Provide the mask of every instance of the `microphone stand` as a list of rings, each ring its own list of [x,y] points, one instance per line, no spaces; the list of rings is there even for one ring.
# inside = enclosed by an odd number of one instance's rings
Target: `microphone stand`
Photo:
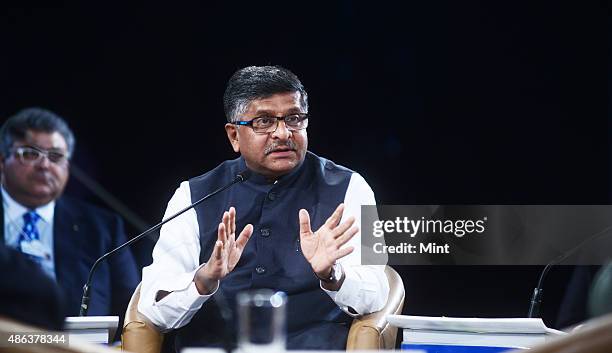
[[[83,287],[83,294],[80,307],[79,316],[86,316],[89,308],[91,284],[93,276],[100,263],[115,254],[122,249],[136,242],[162,227],[165,224],[211,197],[227,189],[236,184],[247,180],[250,175],[250,171],[246,170],[237,175],[232,182],[214,191],[173,215],[162,221],[121,245],[105,254],[97,259],[90,270],[87,281]]]
[[[551,268],[551,267],[560,263],[576,252],[588,243],[606,234],[612,227],[611,225],[603,230],[594,234],[567,252],[562,254],[547,264],[541,273],[537,285],[534,289],[531,299],[527,317],[530,318],[538,317],[540,314],[540,308],[543,296],[543,283],[544,279]]]

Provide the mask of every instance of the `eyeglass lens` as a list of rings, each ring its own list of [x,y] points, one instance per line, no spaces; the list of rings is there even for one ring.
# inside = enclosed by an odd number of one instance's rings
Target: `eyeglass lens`
[[[306,128],[308,121],[307,117],[298,115],[290,115],[282,118],[272,117],[263,117],[257,118],[253,120],[253,129],[257,132],[270,132],[275,131],[278,126],[280,120],[283,120],[286,126],[291,130],[300,130]]]
[[[66,160],[66,156],[62,153],[51,151],[44,151],[40,150],[30,147],[20,147],[16,150],[18,155],[23,162],[29,163],[33,163],[38,161],[45,156],[52,162],[57,164],[62,163]]]

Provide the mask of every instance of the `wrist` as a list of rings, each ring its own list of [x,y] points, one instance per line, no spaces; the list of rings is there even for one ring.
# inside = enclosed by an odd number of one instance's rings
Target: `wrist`
[[[219,280],[214,279],[207,275],[206,271],[205,266],[196,272],[193,280],[200,295],[209,295],[217,289],[219,285]]]
[[[213,293],[218,288],[219,282],[218,280],[205,280],[199,281],[195,279],[193,279],[199,294],[202,295],[209,295]]]
[[[319,272],[315,272],[315,276],[320,280],[323,282],[327,282],[331,280],[332,279],[333,265],[327,269]]]
[[[335,284],[341,281],[344,276],[344,272],[341,264],[337,263],[332,265],[328,270],[322,273],[314,273],[320,281],[327,284]]]

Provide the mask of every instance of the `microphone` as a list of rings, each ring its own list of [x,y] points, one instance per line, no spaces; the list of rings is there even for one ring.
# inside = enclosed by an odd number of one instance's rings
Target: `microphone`
[[[80,307],[79,316],[87,316],[89,306],[90,298],[91,284],[93,276],[100,263],[112,256],[122,249],[136,242],[162,227],[163,225],[215,195],[229,188],[238,183],[246,181],[251,175],[251,171],[247,169],[237,174],[231,182],[224,186],[219,188],[171,216],[167,218],[133,238],[97,259],[90,270],[86,284],[83,287],[83,294]]]
[[[544,279],[552,266],[559,264],[572,255],[584,246],[603,236],[612,229],[612,225],[603,230],[592,235],[576,246],[554,259],[545,266],[540,275],[537,286],[534,289],[531,299],[527,317],[530,318],[538,317],[540,314],[540,308],[543,296],[543,290],[542,288]]]

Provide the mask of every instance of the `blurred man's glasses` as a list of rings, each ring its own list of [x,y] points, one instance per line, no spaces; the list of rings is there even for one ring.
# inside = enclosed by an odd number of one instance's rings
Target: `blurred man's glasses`
[[[67,155],[60,152],[45,150],[30,146],[21,146],[13,149],[14,152],[19,159],[23,164],[28,164],[30,165],[35,164],[41,161],[44,156],[51,162],[55,164],[62,165],[66,164],[68,160]]]
[[[250,126],[256,134],[261,134],[274,133],[278,127],[280,119],[284,122],[288,130],[293,131],[306,129],[308,125],[308,115],[300,113],[298,114],[293,114],[282,117],[264,116],[254,118],[248,121],[237,121],[232,123],[241,126]]]

